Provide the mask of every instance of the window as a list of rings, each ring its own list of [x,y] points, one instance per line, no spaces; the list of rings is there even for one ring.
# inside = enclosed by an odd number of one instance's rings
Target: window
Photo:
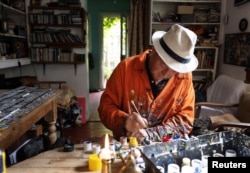
[[[106,85],[106,82],[110,76],[114,69],[122,59],[124,59],[127,55],[127,19],[126,17],[119,14],[104,14],[102,17],[102,24],[103,22],[102,30],[103,34],[102,45],[102,53],[101,75],[103,79],[100,81],[103,81],[101,85],[104,89]]]

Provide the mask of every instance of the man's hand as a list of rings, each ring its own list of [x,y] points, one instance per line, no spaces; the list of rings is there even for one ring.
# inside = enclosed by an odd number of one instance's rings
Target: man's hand
[[[138,131],[140,129],[146,128],[148,123],[146,119],[141,117],[141,115],[137,114],[139,113],[133,112],[132,114],[128,116],[125,123],[125,127],[128,132],[130,132],[134,133]]]
[[[125,123],[125,127],[127,131],[127,136],[132,136],[136,137],[138,142],[141,143],[147,136],[147,134],[144,128],[146,128],[148,124],[147,120],[137,113],[135,112],[132,113],[132,114],[128,116]]]

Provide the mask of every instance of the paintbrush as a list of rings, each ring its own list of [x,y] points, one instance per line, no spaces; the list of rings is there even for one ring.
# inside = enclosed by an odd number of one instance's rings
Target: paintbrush
[[[131,100],[131,103],[137,113],[142,117],[134,102],[134,100]],[[146,127],[148,127],[148,123],[146,122],[144,122]],[[144,119],[145,119],[145,118],[144,117]]]
[[[135,104],[134,100],[131,100],[131,103],[137,113],[140,115],[140,113]]]

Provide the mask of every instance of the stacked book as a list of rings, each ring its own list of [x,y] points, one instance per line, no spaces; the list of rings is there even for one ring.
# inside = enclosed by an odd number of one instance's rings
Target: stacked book
[[[72,24],[82,24],[83,19],[82,18],[82,14],[81,10],[73,10],[68,13],[63,12],[65,13],[54,14],[54,10],[48,10],[46,9],[39,13],[29,13],[29,17],[30,23],[35,24],[60,24],[58,25],[65,24],[67,25]]]
[[[72,11],[70,12],[71,18],[72,25],[73,24],[82,24],[82,20],[81,13],[79,10],[74,10],[76,11]]]

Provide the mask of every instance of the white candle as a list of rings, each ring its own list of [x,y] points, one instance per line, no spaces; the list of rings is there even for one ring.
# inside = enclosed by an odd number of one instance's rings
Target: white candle
[[[111,159],[111,151],[109,145],[109,138],[107,133],[105,136],[105,142],[104,147],[100,152],[99,158],[100,157],[102,159],[108,160]]]

